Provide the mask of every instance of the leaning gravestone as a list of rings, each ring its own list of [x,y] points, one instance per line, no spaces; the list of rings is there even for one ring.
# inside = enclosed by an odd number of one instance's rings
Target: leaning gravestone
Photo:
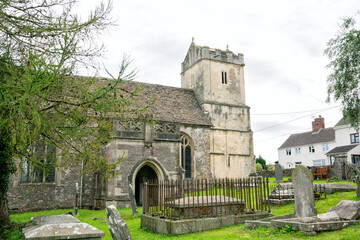
[[[133,188],[131,184],[129,184],[129,196],[131,204],[133,215],[134,215],[138,214],[136,202]]]
[[[278,183],[282,183],[283,181],[283,170],[280,164],[278,163],[276,163],[275,168],[275,174],[276,182]]]
[[[295,215],[299,218],[312,217],[317,215],[317,211],[315,205],[313,183],[312,184],[313,177],[311,173],[308,168],[302,165],[298,165],[294,170],[292,176],[293,183],[294,189],[295,211]]]
[[[358,219],[360,216],[360,201],[342,200],[337,205],[329,210],[329,212],[332,211],[336,212],[337,214],[341,219],[352,220]]]
[[[114,205],[109,205],[111,206],[106,207],[106,211],[108,219],[109,225],[109,229],[112,236],[113,240],[132,240],[132,238],[130,232],[126,223],[121,217],[118,211]]]

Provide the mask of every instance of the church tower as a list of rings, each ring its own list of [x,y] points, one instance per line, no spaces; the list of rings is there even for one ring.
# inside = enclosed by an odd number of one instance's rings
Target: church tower
[[[193,89],[203,109],[208,113],[213,125],[210,131],[210,155],[212,175],[217,178],[222,178],[247,177],[251,172],[255,171],[255,159],[253,151],[253,135],[250,124],[250,109],[246,104],[245,97],[244,74],[244,59],[243,54],[235,54],[228,49],[224,50],[210,48],[206,46],[197,46],[193,41],[183,62],[181,72],[182,88]]]

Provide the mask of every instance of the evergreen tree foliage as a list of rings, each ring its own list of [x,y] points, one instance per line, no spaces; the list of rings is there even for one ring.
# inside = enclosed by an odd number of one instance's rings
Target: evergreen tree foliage
[[[264,170],[266,167],[266,160],[264,160],[261,156],[260,154],[258,158],[256,158],[256,163],[262,164],[261,165]]]

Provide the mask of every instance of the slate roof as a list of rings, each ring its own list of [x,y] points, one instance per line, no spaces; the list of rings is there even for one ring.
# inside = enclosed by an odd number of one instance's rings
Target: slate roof
[[[337,124],[335,126],[345,125],[349,123],[345,123],[344,119],[342,117]]]
[[[207,114],[205,114],[198,101],[193,90],[146,83],[132,81],[123,83],[123,87],[126,89],[134,89],[138,85],[142,86],[143,88],[140,93],[139,102],[143,107],[155,99],[154,103],[149,109],[152,113],[154,118],[158,121],[172,122],[186,124],[207,126],[211,128],[212,124]]]
[[[353,144],[351,145],[347,145],[336,147],[328,152],[327,151],[326,155],[335,154],[342,153],[346,153],[353,149],[354,148],[358,146],[358,144]]]
[[[349,123],[349,122],[347,119],[345,122],[344,118],[341,118],[337,124],[334,126],[348,125]],[[360,122],[360,117],[359,119],[359,124]]]
[[[287,140],[279,147],[279,149],[305,145],[326,142],[334,141],[335,139],[335,133],[333,128],[324,128],[326,129],[321,129],[321,131],[317,133],[312,134],[314,133],[312,131],[294,134],[291,134]]]

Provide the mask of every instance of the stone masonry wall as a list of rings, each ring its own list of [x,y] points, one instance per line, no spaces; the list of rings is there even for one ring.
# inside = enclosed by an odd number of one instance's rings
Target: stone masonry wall
[[[76,181],[80,185],[79,167],[75,168],[71,168],[64,170],[57,169],[55,173],[55,182],[51,183],[26,183],[20,182],[20,172],[12,176],[9,186],[8,198],[9,204],[9,208],[11,212],[18,212],[35,211],[49,209],[54,209],[73,208],[75,197],[75,185]],[[88,174],[90,175],[84,176],[83,185],[82,206],[86,208],[93,208],[94,188],[95,181],[93,174]]]
[[[196,128],[188,126],[186,127],[181,127],[180,130],[184,133],[188,135],[193,141],[193,165],[192,163],[193,169],[193,177],[201,179],[214,177],[211,175],[210,156],[210,150],[209,133],[209,129],[205,128]]]
[[[146,146],[142,140],[118,139],[110,143],[106,148],[105,152],[109,161],[114,161],[122,156],[123,158],[116,168],[113,176],[98,184],[102,186],[96,197],[96,208],[103,208],[110,203],[115,205],[117,207],[130,207],[130,201],[128,191],[129,182],[135,187],[135,178],[138,171],[145,165],[152,167],[160,179],[161,175],[165,179],[177,179],[177,170],[179,155],[179,141],[169,141],[165,142],[157,141],[152,142],[151,146]]]

